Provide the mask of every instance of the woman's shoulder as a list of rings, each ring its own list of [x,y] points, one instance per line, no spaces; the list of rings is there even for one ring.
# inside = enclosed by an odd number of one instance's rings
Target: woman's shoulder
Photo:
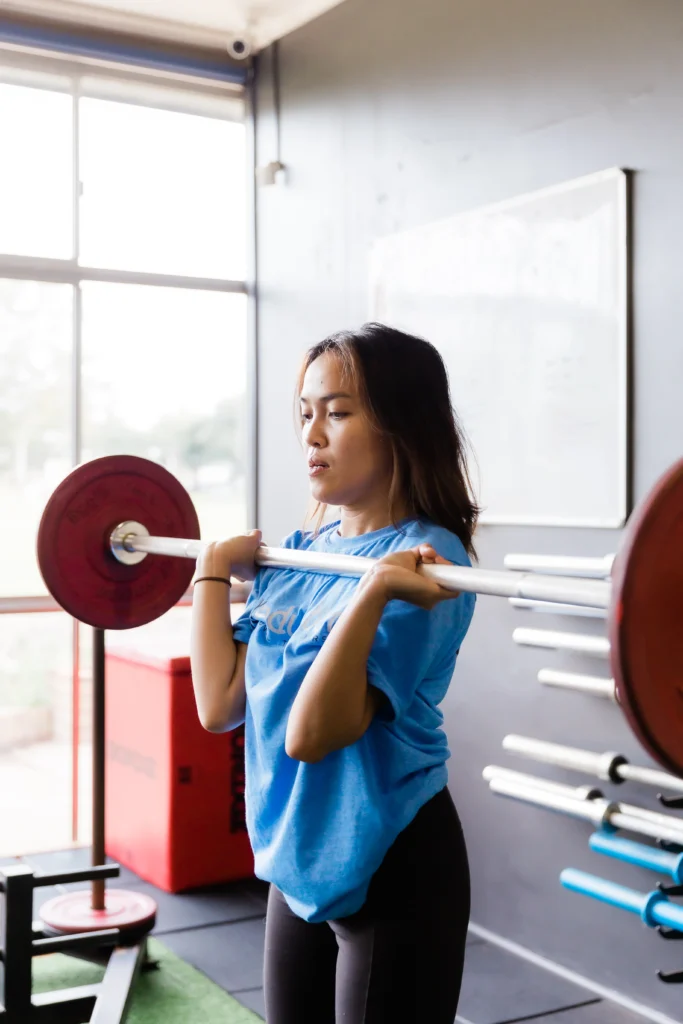
[[[456,564],[470,567],[471,561],[463,543],[458,536],[442,526],[436,524],[429,520],[423,518],[412,520],[406,528],[406,539],[411,547],[423,543],[431,544],[439,555]]]

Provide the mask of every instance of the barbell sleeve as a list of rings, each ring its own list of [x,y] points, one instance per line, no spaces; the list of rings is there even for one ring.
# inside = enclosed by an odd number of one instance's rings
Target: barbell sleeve
[[[450,565],[421,565],[419,571],[425,576],[446,589],[498,596],[515,597],[570,603],[582,606],[608,608],[610,599],[610,584],[604,581],[541,576],[531,573],[516,573]],[[262,546],[257,549],[255,561],[259,567],[302,570],[359,578],[376,564],[376,559],[357,556]],[[111,536],[111,549],[116,558],[119,551],[193,559],[197,559],[206,546],[206,542],[168,537],[148,536],[131,532],[122,534],[118,526]]]
[[[641,893],[629,888],[570,867],[561,872],[560,878],[561,884],[569,890],[592,898],[623,910],[637,914],[648,927],[653,928],[660,926],[683,932],[683,907],[672,903],[664,893],[656,890],[649,893]]]
[[[589,836],[589,847],[593,851],[636,866],[668,875],[677,885],[683,884],[683,853],[673,853],[604,832],[599,831]]]
[[[598,677],[547,668],[539,671],[537,677],[539,683],[546,686],[577,691],[609,699],[617,703],[614,680],[609,678]]]

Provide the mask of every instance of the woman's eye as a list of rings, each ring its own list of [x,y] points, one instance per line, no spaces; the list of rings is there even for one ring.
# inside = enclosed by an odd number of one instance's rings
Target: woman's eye
[[[334,419],[342,419],[347,417],[350,413],[343,411],[332,411],[328,414]]]
[[[311,419],[312,417],[310,413],[303,413],[302,411],[301,416],[301,420],[305,422]]]

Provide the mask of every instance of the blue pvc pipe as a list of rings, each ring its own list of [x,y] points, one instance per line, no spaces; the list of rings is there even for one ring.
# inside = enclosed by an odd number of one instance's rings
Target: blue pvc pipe
[[[683,932],[683,907],[672,903],[665,894],[657,890],[649,893],[641,893],[612,882],[575,869],[565,869],[559,877],[563,886],[571,890],[624,910],[638,914],[648,927],[664,926]]]
[[[49,27],[18,23],[0,18],[0,42],[8,43],[77,56],[82,56],[124,64],[189,75],[196,77],[240,84],[244,84],[247,79],[247,68],[238,67],[230,62],[226,53],[225,59],[170,52],[156,48],[152,45],[123,44],[106,38],[79,34]]]
[[[589,846],[594,851],[617,859],[635,865],[668,875],[677,884],[683,884],[683,854],[675,854],[603,832],[597,832],[589,837]]]

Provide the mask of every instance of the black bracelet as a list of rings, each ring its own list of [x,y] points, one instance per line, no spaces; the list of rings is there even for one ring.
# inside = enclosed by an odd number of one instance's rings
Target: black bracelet
[[[194,580],[194,585],[200,582],[206,581],[210,581],[221,582],[227,584],[230,588],[232,585],[231,581],[227,578],[214,576],[206,576]]]

